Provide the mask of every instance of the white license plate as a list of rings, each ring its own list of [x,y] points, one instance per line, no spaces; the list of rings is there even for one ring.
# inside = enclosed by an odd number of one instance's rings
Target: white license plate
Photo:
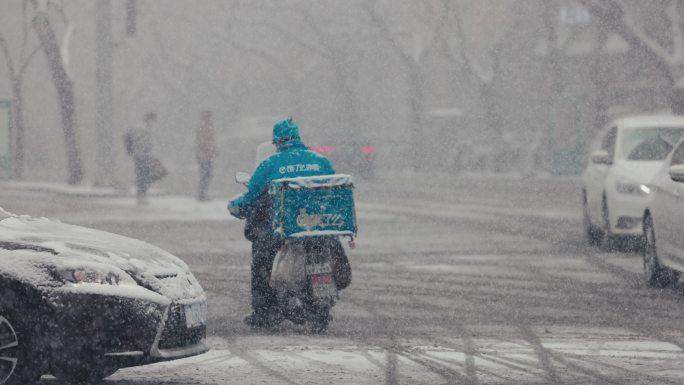
[[[186,325],[188,328],[192,328],[204,325],[206,325],[207,321],[207,307],[206,302],[201,302],[203,303],[198,303],[186,305],[183,306],[185,315]]]

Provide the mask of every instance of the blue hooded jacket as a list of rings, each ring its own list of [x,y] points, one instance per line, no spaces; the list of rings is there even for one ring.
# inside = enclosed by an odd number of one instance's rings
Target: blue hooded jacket
[[[300,139],[298,127],[290,118],[276,123],[273,128],[273,142],[278,151],[260,163],[249,181],[249,188],[246,193],[230,202],[228,207],[234,216],[243,217],[249,210],[253,209],[263,195],[268,193],[268,189],[271,181],[282,178],[288,178],[336,174],[329,159],[308,149]]]

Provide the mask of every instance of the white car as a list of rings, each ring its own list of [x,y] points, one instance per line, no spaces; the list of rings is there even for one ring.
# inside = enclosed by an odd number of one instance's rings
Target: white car
[[[684,134],[684,117],[668,116],[639,116],[615,120],[602,132],[594,146],[589,163],[582,177],[583,184],[582,197],[584,220],[584,230],[591,244],[600,244],[606,251],[615,248],[623,238],[642,236],[642,220],[647,198],[650,192],[649,184],[674,146]]]
[[[651,191],[644,214],[643,231],[645,242],[643,254],[645,277],[650,286],[663,287],[676,283],[680,274],[684,269],[684,141],[681,141],[675,148],[657,174],[650,185]]]

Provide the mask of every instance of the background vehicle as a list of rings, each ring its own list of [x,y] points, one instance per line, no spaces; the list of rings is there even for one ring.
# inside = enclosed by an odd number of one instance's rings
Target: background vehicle
[[[334,146],[330,145],[317,145],[311,146],[311,150],[329,158],[333,164],[337,172],[359,175],[365,178],[373,178],[375,174],[377,151],[377,147],[364,142],[361,144],[343,144]]]
[[[616,246],[616,242],[623,240],[627,237],[642,237],[642,216],[650,190],[648,185],[674,145],[684,135],[684,117],[664,116],[641,116],[615,120],[600,134],[583,175],[582,201],[584,218],[584,229],[590,243],[600,243],[604,249],[611,249]]]
[[[667,159],[650,185],[651,193],[644,213],[643,228],[645,243],[643,255],[645,276],[649,285],[659,287],[675,284],[684,268],[684,201],[684,151],[684,141],[679,143]]]
[[[48,220],[10,214],[0,209],[0,359],[0,385],[31,384],[43,374],[51,374],[67,383],[76,383],[97,381],[112,374],[119,368],[175,359],[200,354],[209,350],[205,344],[207,307],[204,291],[184,262],[165,251],[143,242],[109,233]]]

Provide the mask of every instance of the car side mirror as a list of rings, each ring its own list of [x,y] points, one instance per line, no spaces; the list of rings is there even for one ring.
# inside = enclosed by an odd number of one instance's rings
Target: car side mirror
[[[670,176],[673,181],[677,182],[684,183],[684,164],[677,164],[679,165],[674,165],[670,166],[669,171]]]
[[[251,176],[249,173],[243,172],[236,172],[235,177],[235,182],[239,184],[248,185]]]
[[[612,164],[612,160],[607,150],[598,150],[594,151],[591,155],[591,161],[595,164],[610,165]]]

